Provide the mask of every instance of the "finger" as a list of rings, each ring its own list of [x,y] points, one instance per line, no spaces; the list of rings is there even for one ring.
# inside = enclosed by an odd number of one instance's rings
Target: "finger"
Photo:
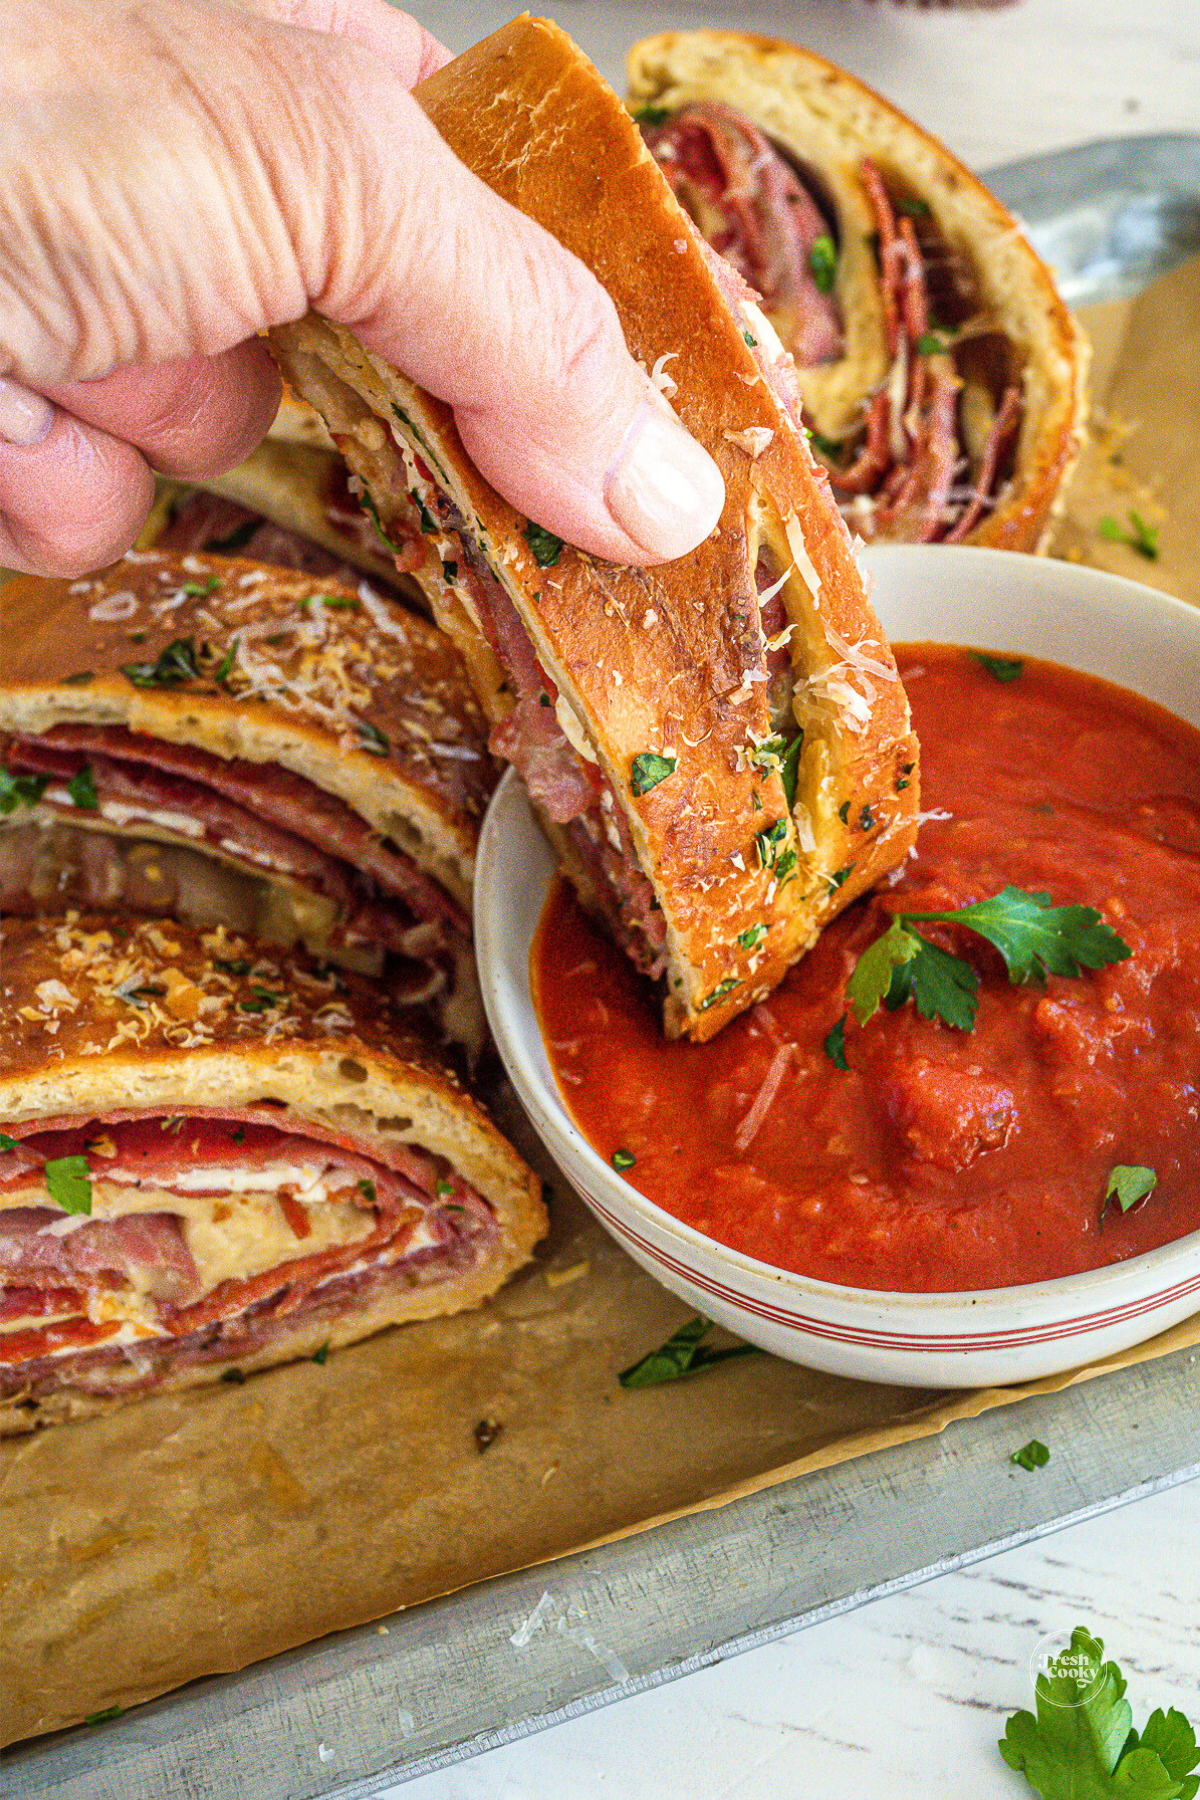
[[[54,408],[47,433],[39,442],[15,443],[0,435],[0,565],[33,573],[71,577],[105,565],[124,552],[144,524],[154,498],[154,476],[137,450]],[[11,384],[0,380],[0,432],[35,430],[34,408],[25,405],[23,422],[10,403]]]
[[[383,0],[243,0],[254,9],[281,22],[342,37],[379,57],[408,89],[452,60],[452,54],[414,19]]]
[[[281,389],[277,372],[263,342],[252,338],[218,357],[180,357],[158,363],[125,367],[100,380],[47,385],[43,391],[59,408],[141,449],[153,467],[168,475],[187,478],[218,474],[242,461],[266,434],[278,408]]]
[[[549,234],[500,199],[460,164],[413,103],[407,111],[368,109],[362,114],[378,140],[370,152],[386,187],[377,212],[390,225],[367,270],[347,271],[316,299],[317,308],[352,325],[366,343],[453,407],[463,445],[479,469],[521,512],[589,552],[626,565],[668,560],[693,549],[717,524],[725,496],[717,465],[679,424],[645,372],[628,353],[613,303],[591,273]]]

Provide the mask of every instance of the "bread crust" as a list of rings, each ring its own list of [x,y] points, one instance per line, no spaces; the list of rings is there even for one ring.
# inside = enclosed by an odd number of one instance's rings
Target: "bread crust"
[[[666,1029],[704,1039],[774,986],[832,915],[902,860],[915,835],[917,754],[904,693],[827,485],[747,342],[747,325],[714,279],[705,251],[619,102],[557,26],[524,17],[466,53],[415,91],[453,151],[496,192],[550,230],[598,276],[614,301],[631,351],[650,371],[668,356],[676,414],[721,466],[727,499],[718,530],[689,557],[654,570],[617,568],[564,545],[551,567],[540,566],[525,535],[528,523],[482,480],[463,452],[450,411],[358,344],[350,332],[312,315],[272,336],[287,381],[320,409],[352,467],[365,478],[387,527],[420,481],[418,456],[464,518],[624,809],[639,861],[666,918],[669,958]],[[799,813],[792,816],[778,771],[751,766],[746,753],[771,735],[754,573],[759,547],[769,543],[788,576],[783,592],[805,743],[799,771]],[[414,572],[467,663],[484,707],[496,722],[513,707],[464,594],[442,579],[440,564],[454,549],[433,530],[429,562]],[[676,771],[642,796],[632,793],[633,759],[647,752],[674,758]],[[821,687],[840,670],[857,697],[857,719]],[[758,851],[758,834],[781,820],[786,829],[773,854]],[[791,851],[796,877],[779,880],[774,863]],[[863,660],[879,671],[865,706]],[[816,848],[801,849],[806,827]]]
[[[0,731],[36,735],[62,724],[114,725],[224,757],[279,764],[341,799],[383,835],[393,837],[464,905],[469,906],[478,830],[496,777],[481,711],[455,650],[434,626],[379,596],[370,611],[357,594],[320,578],[199,552],[182,558],[131,551],[121,562],[82,582],[16,577],[3,587],[5,651],[0,687]],[[138,687],[121,668],[155,663],[173,641],[208,645],[201,678],[172,686]],[[254,663],[272,663],[293,686],[287,693],[268,680],[258,697],[236,660],[219,681],[214,674],[249,631],[254,637]],[[331,595],[319,641],[310,602]],[[264,650],[264,629],[286,635]]]
[[[548,1227],[539,1180],[459,1082],[403,1024],[380,991],[352,977],[316,972],[307,961],[220,930],[201,932],[175,923],[72,916],[62,920],[6,921],[1,931],[3,1004],[0,1010],[0,1119],[12,1127],[36,1119],[102,1116],[117,1109],[162,1114],[276,1103],[294,1120],[336,1132],[382,1158],[408,1142],[447,1159],[495,1210],[500,1233],[494,1254],[459,1278],[378,1298],[357,1318],[305,1326],[238,1364],[245,1369],[262,1367],[366,1335],[386,1325],[475,1306],[527,1260]],[[105,1409],[118,1402],[65,1392],[34,1414],[0,1407],[0,1433]],[[218,1378],[221,1367],[178,1371],[166,1384],[173,1389]],[[263,992],[283,997],[264,1008]]]
[[[635,112],[647,106],[673,112],[696,101],[720,101],[734,107],[802,165],[812,168],[835,205],[841,246],[835,288],[845,326],[845,354],[835,362],[798,373],[806,407],[817,430],[839,438],[862,420],[862,401],[887,374],[877,270],[867,245],[874,221],[857,169],[862,156],[900,179],[905,193],[925,203],[950,246],[966,253],[977,277],[981,298],[1024,360],[1024,412],[1014,478],[996,505],[963,541],[1020,551],[1045,552],[1064,502],[1066,484],[1080,448],[1085,410],[1086,340],[1057,291],[1052,273],[1031,247],[1019,224],[976,177],[940,143],[868,86],[809,50],[763,36],[706,29],[658,34],[635,44],[628,55],[629,105]]]

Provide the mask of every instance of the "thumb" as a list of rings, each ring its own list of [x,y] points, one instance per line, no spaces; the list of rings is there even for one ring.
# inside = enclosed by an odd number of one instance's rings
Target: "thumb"
[[[358,112],[373,140],[356,151],[374,170],[377,185],[358,241],[373,246],[369,266],[346,269],[312,298],[319,311],[353,328],[362,341],[452,408],[465,449],[482,473],[519,510],[579,547],[613,562],[639,565],[681,556],[707,537],[719,519],[725,491],[717,465],[685,430],[626,346],[613,302],[589,270],[543,229],[510,206],[458,161],[409,95],[395,92]]]

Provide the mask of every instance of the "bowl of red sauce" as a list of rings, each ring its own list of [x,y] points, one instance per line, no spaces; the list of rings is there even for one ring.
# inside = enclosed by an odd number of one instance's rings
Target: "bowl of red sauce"
[[[866,552],[880,617],[896,650],[922,749],[922,823],[915,852],[896,875],[839,917],[774,993],[703,1046],[664,1040],[658,996],[574,901],[511,773],[496,793],[483,831],[475,890],[477,948],[488,1018],[508,1072],[547,1148],[598,1219],[639,1263],[699,1311],[773,1354],[839,1374],[930,1388],[1029,1380],[1121,1352],[1200,1309],[1200,611],[1136,584],[1066,563],[969,548],[889,547]],[[971,1028],[923,1012],[902,985],[861,1025],[846,993],[853,970],[899,915],[957,912],[1012,889],[1071,909],[1068,951],[1103,940],[1102,956],[1014,980],[998,947],[959,921],[911,926],[969,977]]]

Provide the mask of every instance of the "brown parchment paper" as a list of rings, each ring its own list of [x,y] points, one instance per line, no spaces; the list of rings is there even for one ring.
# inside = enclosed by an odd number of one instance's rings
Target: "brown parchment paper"
[[[663,1341],[687,1311],[624,1256],[542,1162],[555,1190],[553,1233],[534,1264],[477,1314],[405,1327],[335,1355],[194,1394],[148,1400],[95,1420],[0,1445],[0,1741],[10,1742],[142,1699],[491,1576],[726,1502],[801,1473],[941,1430],[948,1423],[1200,1341],[1200,1317],[1117,1359],[1027,1386],[950,1395],[845,1381],[764,1357],[734,1360],[686,1382],[626,1393],[615,1373]],[[1157,283],[1136,300],[1085,314],[1096,348],[1093,380],[1099,415],[1056,550],[1194,598],[1199,570],[1191,532],[1200,507],[1200,262]],[[1100,516],[1124,517],[1130,504],[1159,528],[1162,557],[1155,564],[1095,533]],[[473,1432],[484,1417],[502,1422],[501,1436],[481,1456]]]

